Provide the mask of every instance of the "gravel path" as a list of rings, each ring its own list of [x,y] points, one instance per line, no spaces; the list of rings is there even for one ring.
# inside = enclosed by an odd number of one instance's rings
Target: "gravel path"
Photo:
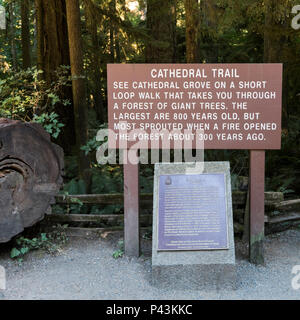
[[[7,290],[0,294],[0,299],[32,299],[42,300],[47,299],[103,299],[107,300],[114,299],[127,299],[131,300],[140,299],[221,299],[300,299],[300,290],[294,290],[291,285],[293,276],[292,271],[293,266],[300,265],[300,230],[290,230],[279,234],[268,236],[266,240],[266,266],[254,266],[247,262],[247,247],[240,242],[236,242],[238,282],[238,290],[182,291],[167,290],[167,288],[159,289],[151,286],[149,282],[151,266],[151,241],[143,239],[142,248],[144,255],[138,259],[130,259],[126,258],[114,259],[111,255],[116,249],[120,234],[110,235],[105,239],[90,240],[74,239],[70,240],[65,248],[56,257],[38,251],[30,253],[21,265],[9,258],[7,250],[0,251],[0,264],[6,268],[7,276]]]

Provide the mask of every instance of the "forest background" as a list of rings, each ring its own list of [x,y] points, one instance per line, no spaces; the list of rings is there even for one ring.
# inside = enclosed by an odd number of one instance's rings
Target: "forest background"
[[[52,135],[52,140],[63,147],[65,154],[65,183],[62,192],[70,194],[99,193],[123,193],[122,167],[118,165],[100,165],[96,163],[95,151],[99,145],[95,138],[97,130],[107,127],[107,63],[283,63],[284,68],[283,85],[283,115],[282,150],[266,152],[266,191],[282,191],[287,199],[299,197],[300,189],[300,30],[292,27],[292,21],[295,16],[291,11],[294,6],[300,4],[298,0],[100,0],[0,0],[6,12],[6,29],[0,31],[0,117],[39,122]],[[238,189],[239,177],[249,175],[249,151],[221,150],[206,150],[205,161],[231,161],[232,187]],[[153,166],[144,164],[141,168],[141,192],[152,193]],[[115,213],[120,211],[120,206],[112,205],[103,209],[93,208],[89,213]],[[85,213],[86,209],[77,206],[75,210]]]

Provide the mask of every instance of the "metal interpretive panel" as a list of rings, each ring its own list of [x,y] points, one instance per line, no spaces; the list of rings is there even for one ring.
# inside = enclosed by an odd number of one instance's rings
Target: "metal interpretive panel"
[[[161,175],[159,178],[159,203],[158,226],[158,250],[213,250],[228,249],[228,227],[226,209],[226,201],[225,174],[209,174]]]

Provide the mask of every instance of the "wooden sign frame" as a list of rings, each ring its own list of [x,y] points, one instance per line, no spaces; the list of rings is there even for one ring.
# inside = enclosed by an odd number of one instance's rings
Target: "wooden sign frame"
[[[242,145],[228,144],[228,149],[248,149],[250,153],[249,186],[249,258],[252,263],[259,264],[264,264],[264,226],[265,216],[264,204],[265,172],[265,149],[280,149],[280,141],[281,133],[278,128],[275,139],[270,136],[271,145],[266,143],[261,145],[257,144],[247,145]],[[131,164],[126,157],[124,163],[124,232],[125,254],[132,257],[138,257],[140,253],[139,200],[140,195],[139,186],[139,164]],[[126,65],[122,73],[120,67],[124,67],[124,65],[108,65],[108,81],[109,105],[112,104],[113,97],[112,96],[112,79],[119,79],[119,81],[123,81],[128,78],[132,81],[134,73],[140,80],[145,76],[145,70],[149,70],[149,65]],[[241,67],[246,73],[249,80],[253,74],[266,75],[271,79],[275,79],[275,84],[274,89],[280,94],[282,78],[279,77],[282,73],[275,77],[277,70],[282,70],[282,64],[276,64],[277,66],[273,68],[272,64],[233,64],[232,66]],[[279,94],[274,105],[278,111],[274,116],[272,104],[268,102],[267,111],[265,118],[272,118],[275,116],[278,124],[281,120],[281,112],[279,115],[279,104],[281,106],[281,97]],[[196,65],[183,64],[185,65],[176,64],[170,66],[180,68],[192,68]],[[220,145],[212,148],[212,144],[208,144],[208,149],[221,149],[225,145]],[[111,124],[113,110],[109,107],[109,118]],[[168,65],[158,65],[161,67],[168,67]],[[249,70],[245,71],[246,65],[248,65]],[[223,65],[214,65],[219,67]],[[258,148],[256,150],[250,148]],[[125,155],[127,158],[127,151]]]
[[[250,178],[250,182],[249,186],[250,196],[249,251],[249,261],[255,264],[264,264],[264,221],[265,211],[264,207],[265,169],[265,150],[250,150],[250,170],[249,174]],[[128,163],[123,165],[124,175],[124,238],[125,254],[130,257],[140,257],[140,238],[139,215],[140,209],[139,200],[140,196],[139,179],[139,164],[134,164]]]

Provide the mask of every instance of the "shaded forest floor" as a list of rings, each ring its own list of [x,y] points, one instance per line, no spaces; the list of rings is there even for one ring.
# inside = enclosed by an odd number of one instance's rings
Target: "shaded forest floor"
[[[7,290],[0,294],[0,299],[34,299],[38,300],[51,299],[184,299],[300,299],[300,290],[294,290],[291,285],[293,276],[292,269],[295,265],[300,265],[300,229],[295,229],[267,236],[266,243],[266,266],[253,266],[247,260],[247,246],[240,241],[236,242],[238,285],[237,290],[230,290],[180,291],[154,287],[149,283],[151,266],[151,240],[143,239],[142,244],[143,255],[138,259],[129,259],[125,257],[117,259],[112,258],[112,253],[118,249],[118,242],[122,234],[109,235],[104,239],[87,240],[71,238],[65,247],[55,257],[40,251],[34,251],[28,254],[21,265],[9,258],[9,250],[0,250],[0,264],[6,268],[7,276]]]

